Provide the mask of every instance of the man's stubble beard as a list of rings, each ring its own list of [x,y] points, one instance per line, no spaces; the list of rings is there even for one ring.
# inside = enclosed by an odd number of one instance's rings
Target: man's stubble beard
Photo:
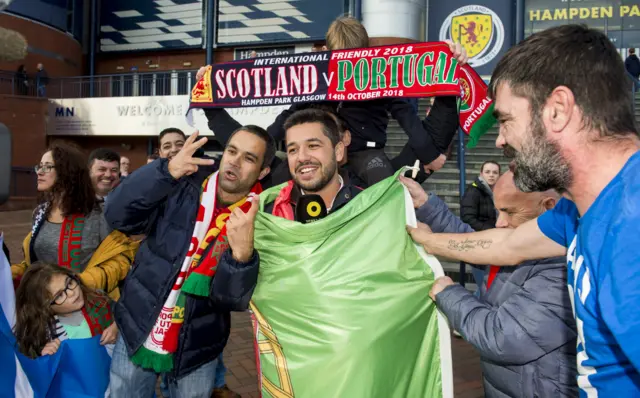
[[[297,173],[294,173],[294,180],[299,187],[308,192],[317,192],[323,189],[329,184],[336,173],[338,167],[336,159],[335,153],[334,153],[331,164],[328,164],[326,168],[321,165],[321,177],[319,181],[314,183],[308,183],[297,180]]]
[[[243,194],[248,195],[254,185],[258,182],[257,176],[254,181],[250,179],[244,180],[239,179],[234,182],[228,181],[223,178],[223,170],[220,170],[218,177],[218,184],[221,190],[226,193],[232,195]],[[240,174],[240,172],[235,170],[236,174]]]
[[[545,139],[545,131],[539,116],[533,118],[527,133],[529,139],[524,142],[520,151],[516,151],[508,145],[504,147],[505,157],[513,156],[515,161],[514,181],[517,188],[524,192],[542,192],[553,189],[561,193],[566,191],[572,182],[572,173],[568,163],[561,153],[557,143]]]

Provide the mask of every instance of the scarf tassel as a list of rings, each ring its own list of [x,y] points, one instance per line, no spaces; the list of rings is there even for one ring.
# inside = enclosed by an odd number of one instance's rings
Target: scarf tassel
[[[212,276],[207,275],[200,273],[196,270],[189,275],[184,284],[181,290],[186,293],[202,297],[208,297],[210,294],[210,289],[212,280]]]
[[[141,346],[131,358],[131,361],[135,364],[144,369],[151,369],[157,373],[165,373],[170,372],[173,368],[173,356],[157,353],[148,349],[143,346]]]

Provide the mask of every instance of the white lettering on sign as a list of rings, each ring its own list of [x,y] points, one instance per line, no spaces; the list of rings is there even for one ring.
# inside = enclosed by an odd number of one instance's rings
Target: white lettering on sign
[[[181,105],[165,105],[157,103],[158,104],[151,104],[146,106],[132,105],[123,105],[117,106],[118,116],[124,117],[129,116],[138,117],[161,116],[171,116],[184,115],[186,109]]]

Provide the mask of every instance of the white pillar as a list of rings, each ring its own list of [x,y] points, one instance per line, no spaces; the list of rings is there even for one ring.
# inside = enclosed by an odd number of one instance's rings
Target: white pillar
[[[426,0],[362,0],[362,21],[370,37],[386,37],[401,38],[415,40],[423,40],[425,30]]]

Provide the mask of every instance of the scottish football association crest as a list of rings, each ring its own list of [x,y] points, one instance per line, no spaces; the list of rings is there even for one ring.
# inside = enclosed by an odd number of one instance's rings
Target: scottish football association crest
[[[477,5],[468,5],[460,8],[451,13],[445,20],[441,28],[439,36],[439,40],[452,40],[461,43],[467,51],[470,59],[470,65],[476,67],[487,64],[497,56],[503,46],[505,37],[504,26],[498,15],[490,9],[486,7]]]

